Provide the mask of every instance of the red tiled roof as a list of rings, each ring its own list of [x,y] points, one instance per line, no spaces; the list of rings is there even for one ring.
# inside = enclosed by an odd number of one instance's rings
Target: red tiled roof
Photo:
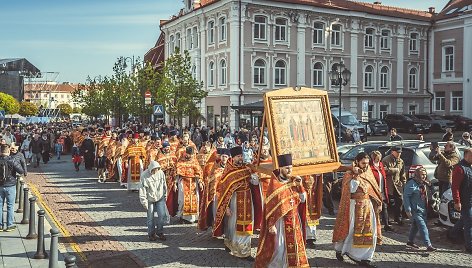
[[[144,61],[146,62],[150,62],[153,67],[158,68],[162,67],[163,64],[165,60],[164,50],[165,48],[165,35],[162,31],[154,47],[149,50],[144,56]]]
[[[450,18],[458,16],[465,13],[468,13],[472,12],[472,0],[450,0],[437,16],[435,16],[435,19],[438,20]],[[469,8],[465,10],[461,10],[468,5],[470,7]]]
[[[362,2],[343,0],[268,0],[271,1],[307,5],[318,7],[348,11],[364,12],[370,14],[386,16],[398,18],[413,19],[415,20],[428,21],[432,18],[432,14],[426,11],[422,11],[418,10],[389,6],[381,4],[377,4]],[[201,0],[201,6],[194,9],[196,10],[219,1],[221,0]],[[179,14],[174,16],[169,20],[165,21],[161,21],[161,26],[166,24],[184,15],[182,10],[180,10]]]
[[[66,93],[71,93],[79,86],[76,84],[25,84],[25,92],[34,91],[50,92],[57,93],[55,92]]]

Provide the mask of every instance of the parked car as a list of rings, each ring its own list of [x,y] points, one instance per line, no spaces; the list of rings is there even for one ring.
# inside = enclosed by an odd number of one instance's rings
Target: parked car
[[[427,171],[427,179],[432,184],[428,192],[429,202],[431,211],[437,213],[439,210],[441,199],[439,195],[439,188],[437,179],[434,176],[434,172],[437,165],[428,158],[431,151],[430,144],[432,143],[428,142],[416,141],[416,143],[412,142],[403,143],[402,147],[403,147],[401,158],[405,164],[405,170],[407,172],[407,179],[413,178],[415,170],[420,167],[424,167]],[[378,147],[383,156],[390,154],[391,147],[389,144]],[[456,143],[456,149],[458,154],[462,157],[466,147]],[[442,149],[446,143],[444,142],[439,142],[439,145]]]
[[[344,144],[339,144],[337,145],[337,149],[339,157],[342,157],[342,155],[351,149],[351,148],[356,146],[356,144],[354,143],[342,143]]]
[[[352,130],[357,129],[359,133],[360,137],[362,141],[366,140],[366,135],[365,125],[359,122],[353,114],[345,110],[341,110],[341,116],[340,120],[338,119],[339,115],[339,108],[334,106],[331,110],[332,117],[336,132],[335,131],[335,136],[338,137],[339,130],[338,125],[339,127],[339,120],[341,123],[341,130],[343,142],[344,141],[349,138],[348,134],[352,132]]]
[[[431,125],[428,123],[414,117],[410,117],[410,115],[394,114],[387,114],[384,119],[390,129],[395,127],[399,131],[406,131],[410,133],[428,133],[430,129]]]
[[[415,114],[414,116],[420,119],[428,121],[431,125],[431,131],[435,131],[440,132],[444,131],[446,128],[450,128],[454,130],[456,126],[454,122],[450,120],[448,120],[444,118],[439,115],[431,114]]]
[[[448,188],[443,194],[439,207],[439,221],[444,225],[451,227],[453,227],[455,223],[459,220],[461,216],[460,212],[455,210],[454,205],[452,194],[452,190]]]
[[[447,115],[443,118],[453,121],[456,125],[456,129],[466,131],[472,131],[472,119],[459,115]]]
[[[378,135],[387,135],[388,131],[388,126],[386,122],[380,119],[369,119],[368,125],[370,130],[370,133],[368,132],[371,136]]]

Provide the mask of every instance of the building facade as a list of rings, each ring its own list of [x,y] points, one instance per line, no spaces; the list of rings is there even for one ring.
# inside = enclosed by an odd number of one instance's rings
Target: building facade
[[[432,72],[431,87],[434,93],[434,99],[433,112],[440,114],[448,114],[463,115],[468,117],[472,117],[472,75],[472,0],[456,0],[449,2],[443,10],[437,15],[433,35],[432,52],[430,62],[434,62]]]
[[[72,93],[78,88],[79,84],[75,84],[63,83],[61,84],[53,82],[47,83],[25,84],[24,100],[34,103],[39,107],[51,109],[55,109],[59,104],[69,104],[72,108],[81,107],[78,103],[74,102],[72,97]]]
[[[369,100],[369,114],[371,118],[381,118],[388,113],[428,113],[432,110],[431,101],[434,95],[431,85],[437,82],[429,78],[428,70],[435,68],[429,65],[434,9],[428,12],[385,6],[378,2],[373,4],[338,0],[329,1],[313,0],[274,0],[270,1],[250,0],[187,0],[179,14],[166,21],[161,22],[165,59],[175,51],[175,47],[189,51],[192,59],[192,73],[197,80],[202,81],[209,95],[202,103],[201,111],[207,120],[206,125],[228,124],[233,128],[247,123],[245,117],[241,123],[236,111],[230,108],[260,101],[264,92],[285,87],[305,86],[327,90],[332,104],[339,104],[339,87],[331,85],[329,73],[335,63],[343,62],[352,73],[349,84],[342,88],[342,106],[360,118],[360,108],[363,100]]]

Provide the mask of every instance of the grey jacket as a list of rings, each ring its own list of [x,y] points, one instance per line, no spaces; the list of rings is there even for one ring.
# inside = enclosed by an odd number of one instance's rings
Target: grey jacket
[[[394,191],[401,197],[403,192],[403,187],[406,182],[406,176],[404,162],[401,158],[397,159],[391,154],[384,157],[382,160],[386,173],[387,177],[387,187],[389,195],[393,195]]]

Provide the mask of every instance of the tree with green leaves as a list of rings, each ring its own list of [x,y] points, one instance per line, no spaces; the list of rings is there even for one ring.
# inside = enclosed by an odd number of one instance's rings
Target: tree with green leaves
[[[20,105],[18,101],[12,96],[8,94],[1,92],[0,93],[0,110],[4,110],[7,114],[14,114],[18,113],[20,109]]]
[[[20,104],[19,114],[23,116],[34,116],[38,114],[39,110],[38,106],[35,103],[23,101]]]
[[[70,115],[72,112],[72,107],[67,103],[64,103],[57,105],[56,109],[60,109],[60,112],[65,115]]]
[[[78,107],[74,107],[72,110],[72,113],[81,113],[82,111],[82,109],[81,108],[77,106]]]
[[[168,58],[165,62],[160,85],[156,93],[156,99],[158,103],[164,104],[167,113],[180,125],[182,125],[182,118],[190,115],[194,118],[200,114],[198,106],[202,99],[206,97],[208,93],[202,89],[203,87],[203,83],[196,80],[191,73],[191,63],[189,53],[185,50],[182,54],[177,47],[175,53]]]

